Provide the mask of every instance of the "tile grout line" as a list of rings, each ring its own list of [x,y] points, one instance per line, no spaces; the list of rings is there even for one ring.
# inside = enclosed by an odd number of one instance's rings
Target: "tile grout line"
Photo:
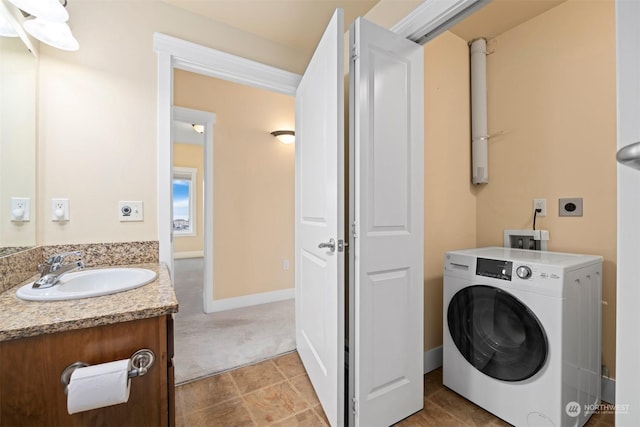
[[[237,393],[237,396],[233,396],[223,400],[221,400],[213,404],[210,404],[191,411],[188,413],[193,413],[197,412],[217,406],[221,404],[226,403],[235,399],[241,398],[242,396],[232,376],[230,376],[234,387]],[[183,417],[186,415],[186,411],[184,409],[184,402],[182,405],[183,409],[182,413]],[[183,395],[181,400],[185,400],[184,399]],[[198,387],[195,384],[194,387]],[[181,392],[181,394],[183,393],[185,392]],[[179,386],[182,387],[184,386]]]
[[[308,375],[306,371],[300,374],[291,377],[287,376],[274,360],[274,364],[276,367],[286,379],[287,382],[293,389],[302,399],[308,406],[304,408],[299,411],[295,412],[292,416],[285,418],[285,420],[302,413],[308,411],[306,410],[311,410],[316,416],[320,418],[320,421],[324,422],[323,418],[315,411],[315,407],[303,394],[295,385],[291,380],[295,378],[298,378],[304,375],[308,380]],[[286,354],[297,353],[296,350]]]
[[[256,420],[253,413],[252,412],[249,408],[245,399],[246,394],[242,394],[237,384],[235,379],[231,373],[229,373],[229,375],[239,395],[243,407],[248,414],[254,426],[258,426],[259,425]]]

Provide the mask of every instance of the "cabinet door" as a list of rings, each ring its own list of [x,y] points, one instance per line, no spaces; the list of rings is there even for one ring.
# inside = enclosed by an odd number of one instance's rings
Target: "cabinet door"
[[[167,317],[152,318],[8,341],[0,343],[0,425],[5,426],[23,426],[27,425],[72,427],[79,426],[169,426],[169,387],[173,387],[168,375],[167,328]],[[68,415],[66,396],[60,381],[61,372],[69,365],[77,361],[82,361],[91,365],[129,358],[133,353],[142,348],[152,349],[156,357],[154,365],[145,376],[132,379],[130,397],[128,403]]]

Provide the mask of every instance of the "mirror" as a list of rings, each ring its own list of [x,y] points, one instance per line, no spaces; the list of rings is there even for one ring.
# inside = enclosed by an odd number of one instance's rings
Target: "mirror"
[[[34,246],[36,242],[36,220],[35,216],[36,184],[36,78],[37,60],[20,38],[0,37],[0,257]],[[29,209],[23,212],[29,215],[29,221],[12,221],[12,198],[29,199]],[[21,213],[19,209],[16,213]]]

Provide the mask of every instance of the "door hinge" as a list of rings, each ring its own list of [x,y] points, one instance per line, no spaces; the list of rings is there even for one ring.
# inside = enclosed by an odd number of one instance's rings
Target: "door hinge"
[[[356,61],[354,60],[358,59],[359,54],[358,45],[356,45],[354,44],[351,48],[351,60]]]
[[[354,238],[358,238],[358,226],[356,221],[354,220],[352,223],[352,235]]]
[[[356,398],[352,398],[352,411],[355,416],[358,412],[358,402]]]

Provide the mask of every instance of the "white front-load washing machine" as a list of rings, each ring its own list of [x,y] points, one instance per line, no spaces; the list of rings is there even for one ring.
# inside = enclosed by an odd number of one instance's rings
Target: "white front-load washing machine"
[[[582,426],[600,404],[601,338],[601,283],[602,257],[493,247],[448,252],[445,257],[443,303],[443,385],[509,423],[518,426]]]

